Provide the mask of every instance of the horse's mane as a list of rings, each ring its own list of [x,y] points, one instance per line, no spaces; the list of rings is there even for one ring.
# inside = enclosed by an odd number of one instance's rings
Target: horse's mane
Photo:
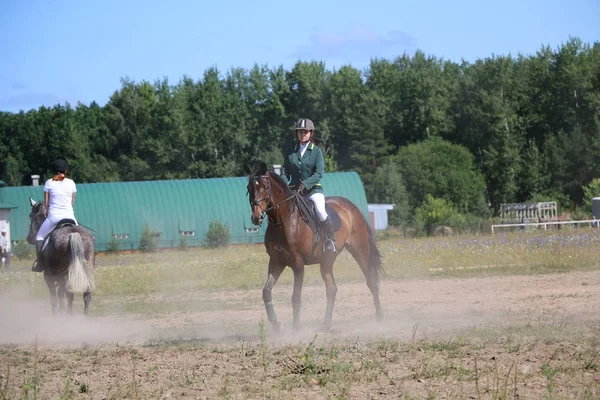
[[[281,176],[272,170],[268,170],[269,174],[276,183],[283,189],[287,196],[292,194],[292,192],[287,183]]]
[[[41,202],[36,203],[32,208],[31,216],[36,219],[39,218],[43,217],[45,220],[45,206],[44,202],[40,201]]]

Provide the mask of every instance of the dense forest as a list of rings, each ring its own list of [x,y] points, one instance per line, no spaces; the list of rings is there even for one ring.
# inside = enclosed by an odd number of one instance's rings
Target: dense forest
[[[600,101],[600,42],[589,44],[572,37],[556,49],[541,47],[535,55],[494,55],[474,63],[446,61],[419,51],[392,59],[373,59],[364,71],[348,65],[331,71],[322,62],[298,62],[290,69],[257,65],[250,69],[235,68],[225,72],[210,67],[199,80],[185,75],[176,85],[165,79],[137,82],[125,78],[103,107],[96,104],[58,105],[17,113],[0,112],[0,179],[10,186],[31,184],[31,174],[50,175],[51,161],[60,156],[69,160],[72,178],[78,183],[243,176],[243,163],[258,158],[270,164],[283,163],[282,150],[293,141],[292,127],[299,117],[311,118],[317,126],[317,141],[326,153],[326,171],[357,171],[363,180],[369,201],[398,204],[392,216],[393,225],[421,224],[433,214],[439,221],[460,226],[456,219],[491,217],[503,202],[557,201],[562,210],[589,206],[589,195],[600,196]]]

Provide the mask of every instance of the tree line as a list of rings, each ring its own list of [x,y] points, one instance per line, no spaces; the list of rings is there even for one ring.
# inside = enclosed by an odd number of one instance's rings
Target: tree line
[[[495,55],[470,63],[449,61],[418,51],[412,55],[404,54],[392,60],[374,58],[363,71],[348,65],[331,71],[321,62],[298,62],[290,69],[257,65],[250,69],[234,68],[225,72],[209,67],[197,81],[186,74],[175,85],[164,79],[136,82],[125,78],[103,107],[97,104],[57,105],[16,113],[0,112],[0,179],[10,186],[31,184],[31,173],[49,177],[51,163],[57,156],[68,158],[72,177],[79,183],[242,176],[244,163],[258,158],[269,164],[281,164],[283,149],[292,144],[294,122],[301,117],[311,118],[317,126],[317,141],[326,153],[326,171],[357,171],[364,182],[369,202],[397,203],[391,222],[397,225],[420,223],[428,218],[425,209],[446,210],[450,219],[462,216],[490,217],[502,203],[533,201],[557,201],[564,210],[587,204],[585,193],[600,175],[600,42],[584,43],[579,38],[571,38],[556,49],[543,46],[533,55]]]

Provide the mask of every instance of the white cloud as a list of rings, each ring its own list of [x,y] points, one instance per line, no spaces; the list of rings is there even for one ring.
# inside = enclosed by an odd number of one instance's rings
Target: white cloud
[[[303,59],[308,58],[322,60],[332,59],[357,60],[363,60],[378,57],[384,57],[397,56],[415,45],[416,39],[404,32],[399,30],[390,31],[386,34],[379,33],[371,26],[364,24],[353,24],[341,32],[334,32],[321,29],[315,30],[310,36],[309,43],[300,47],[296,55]]]

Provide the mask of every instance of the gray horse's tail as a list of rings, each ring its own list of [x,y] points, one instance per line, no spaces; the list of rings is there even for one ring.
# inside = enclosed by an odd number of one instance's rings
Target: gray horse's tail
[[[68,271],[67,289],[73,293],[81,293],[90,292],[95,289],[95,282],[93,270],[91,266],[89,266],[85,259],[83,242],[80,233],[74,232],[69,235],[69,243],[71,256],[71,260]]]

